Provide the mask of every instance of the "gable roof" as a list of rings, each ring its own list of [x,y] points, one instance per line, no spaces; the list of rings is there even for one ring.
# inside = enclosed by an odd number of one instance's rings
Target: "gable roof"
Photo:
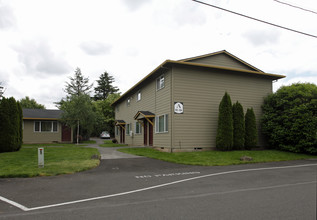
[[[212,69],[218,69],[244,73],[253,75],[257,75],[266,77],[270,78],[274,80],[280,79],[286,76],[282,75],[266,73],[246,62],[233,55],[225,50],[190,58],[188,58],[176,61],[170,60],[166,60],[132,87],[111,104],[112,106],[127,97],[143,83],[160,72],[164,72],[164,70],[171,66],[176,65],[198,67]],[[197,63],[197,60],[203,58],[215,56],[222,54],[230,57],[245,66],[249,67],[249,69],[245,69],[218,65],[206,63]]]
[[[48,120],[55,120],[60,119],[63,112],[62,110],[58,110],[40,109],[22,109],[23,113],[23,119]]]
[[[223,55],[221,56],[226,56],[230,58],[234,61],[238,63],[242,66],[245,66],[248,70],[261,72],[264,73],[263,71],[255,67],[248,63],[237,57],[225,50],[220,51],[202,55],[189,58],[187,58],[179,60],[177,61],[183,62],[187,62],[202,63],[209,64],[206,62],[198,62],[201,60],[209,58],[210,59],[216,58],[218,56]],[[210,63],[211,65],[216,64],[217,60],[214,61],[216,62]],[[219,63],[218,65],[220,66]]]

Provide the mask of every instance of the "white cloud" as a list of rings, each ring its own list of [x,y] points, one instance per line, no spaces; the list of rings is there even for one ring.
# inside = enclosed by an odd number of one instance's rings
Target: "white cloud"
[[[256,30],[253,29],[249,30],[241,35],[243,36],[254,46],[261,46],[269,44],[277,44],[279,41],[280,34],[277,30],[273,29],[263,30]]]
[[[147,3],[150,3],[151,0],[122,0],[127,7],[131,10],[134,11],[138,9]]]
[[[80,44],[80,48],[86,53],[89,55],[103,55],[108,54],[110,53],[112,48],[111,45],[107,45],[103,43],[94,41],[87,41]]]
[[[0,1],[0,29],[3,29],[10,28],[16,25],[16,20],[14,15],[13,12],[12,8],[9,6],[4,4],[3,1]]]
[[[62,53],[55,53],[48,43],[48,42],[42,39],[30,41],[23,41],[22,45],[13,46],[14,50],[18,53],[19,60],[25,67],[27,75],[28,74],[44,77],[51,74],[61,75],[69,72],[71,66],[67,62],[63,57]]]

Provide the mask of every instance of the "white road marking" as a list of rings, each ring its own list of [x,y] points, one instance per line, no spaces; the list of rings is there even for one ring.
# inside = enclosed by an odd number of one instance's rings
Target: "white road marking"
[[[20,204],[8,199],[4,197],[0,196],[0,200],[1,200],[14,206],[21,209],[21,210],[25,211],[29,211],[29,208],[26,207]]]
[[[160,177],[180,176],[187,175],[201,174],[199,173],[201,172],[197,172],[193,171],[191,172],[185,172],[171,173],[163,174],[147,175],[136,176],[134,177],[138,179],[141,178],[141,179],[144,178]]]
[[[163,187],[180,183],[203,178],[216,176],[236,173],[249,172],[256,171],[271,170],[282,169],[297,168],[313,166],[317,166],[317,164],[305,164],[303,165],[284,166],[282,167],[272,167],[260,168],[248,169],[238,170],[228,171],[216,173],[208,174],[200,176],[193,177],[181,180],[171,182],[157,185],[130,191],[124,192],[108,195],[96,197],[85,199],[72,201],[68,202],[60,203],[49,205],[30,208],[28,208],[20,204],[13,201],[0,196],[0,200],[1,200],[10,204],[24,211],[31,211],[43,209],[50,208],[67,205],[79,203],[108,198],[126,195],[135,193],[149,190]]]

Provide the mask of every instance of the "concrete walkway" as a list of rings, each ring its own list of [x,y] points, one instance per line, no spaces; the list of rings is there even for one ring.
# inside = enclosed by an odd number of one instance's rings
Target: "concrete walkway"
[[[130,147],[99,147],[99,145],[104,143],[104,139],[96,138],[92,138],[90,139],[96,141],[96,144],[90,144],[85,147],[97,148],[101,155],[101,159],[113,159],[132,158],[141,158],[143,157],[124,153],[117,151],[117,149],[124,148],[136,148],[134,147],[128,146]]]

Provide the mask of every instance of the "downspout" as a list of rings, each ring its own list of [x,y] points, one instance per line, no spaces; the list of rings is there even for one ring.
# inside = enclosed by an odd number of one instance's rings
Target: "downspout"
[[[170,98],[171,102],[170,104],[171,106],[171,123],[170,121],[171,127],[171,145],[170,143],[171,149],[171,153],[173,153],[173,141],[174,131],[173,122],[174,118],[173,109],[174,103],[173,105],[174,101],[174,97],[173,92],[174,94],[173,88],[173,84],[174,80],[172,79],[174,78],[173,73],[173,67],[169,70],[171,70],[171,87],[170,91],[171,95],[171,100]]]

